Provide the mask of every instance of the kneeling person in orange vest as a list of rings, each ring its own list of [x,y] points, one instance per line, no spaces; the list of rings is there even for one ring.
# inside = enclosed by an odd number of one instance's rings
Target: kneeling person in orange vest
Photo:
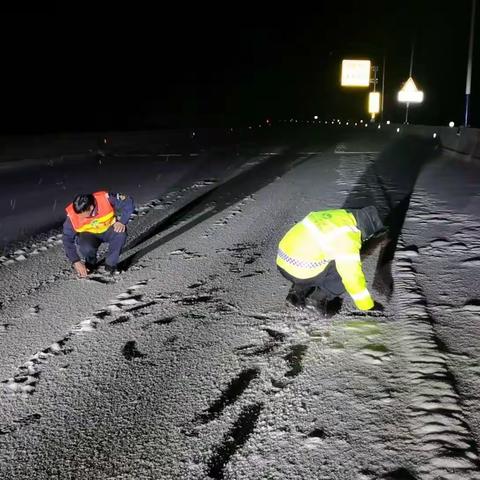
[[[127,195],[102,191],[91,194],[81,194],[76,196],[73,201],[66,208],[67,217],[63,226],[63,244],[67,258],[71,261],[76,272],[82,278],[86,277],[95,267],[97,262],[97,252],[100,245],[105,241],[109,245],[104,267],[109,273],[114,274],[120,254],[126,240],[126,226],[135,208],[133,199]]]
[[[368,290],[360,258],[362,243],[386,231],[375,206],[369,206],[359,209],[342,209],[311,212],[300,222],[293,226],[280,241],[276,261],[280,274],[293,283],[286,301],[297,307],[313,306],[327,316],[339,311],[342,303],[341,296],[347,291],[359,310],[381,310],[383,306],[374,302]]]

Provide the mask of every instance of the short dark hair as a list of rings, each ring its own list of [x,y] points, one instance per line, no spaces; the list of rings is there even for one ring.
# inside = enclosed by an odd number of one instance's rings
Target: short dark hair
[[[73,207],[74,211],[78,214],[88,211],[91,207],[95,205],[94,195],[90,194],[80,194],[76,195],[73,201]]]

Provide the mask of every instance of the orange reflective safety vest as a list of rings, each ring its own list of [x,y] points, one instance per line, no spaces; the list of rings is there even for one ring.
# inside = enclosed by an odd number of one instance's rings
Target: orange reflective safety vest
[[[93,194],[96,204],[96,214],[92,216],[84,218],[79,216],[74,210],[72,202],[65,208],[74,230],[78,233],[87,232],[95,234],[100,234],[106,231],[116,222],[115,211],[109,201],[109,197],[108,192],[104,191],[94,192]]]

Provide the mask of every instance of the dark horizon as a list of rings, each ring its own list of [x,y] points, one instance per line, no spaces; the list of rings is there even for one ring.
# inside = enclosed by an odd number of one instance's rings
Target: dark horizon
[[[114,130],[134,130],[180,126],[231,126],[265,120],[300,119],[323,118],[366,119],[366,90],[341,88],[339,82],[341,59],[351,57],[370,58],[381,68],[384,54],[386,59],[384,120],[403,122],[405,108],[396,101],[396,92],[408,77],[412,40],[415,46],[413,77],[425,94],[424,104],[410,108],[410,123],[445,125],[452,120],[458,125],[463,123],[471,2],[443,6],[427,0],[419,6],[411,0],[388,6],[349,0],[337,4],[296,10],[259,8],[240,10],[197,6],[155,13],[137,8],[130,11],[96,10],[29,18],[16,14],[4,15],[2,25],[3,65],[0,134]],[[470,125],[480,127],[480,73],[476,67],[480,53],[477,48],[474,52]]]

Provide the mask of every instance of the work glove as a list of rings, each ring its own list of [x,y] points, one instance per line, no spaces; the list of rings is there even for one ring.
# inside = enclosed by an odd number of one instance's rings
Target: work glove
[[[376,301],[375,300],[374,305],[369,311],[370,312],[383,313],[385,309],[384,310],[384,306],[380,303]]]
[[[374,305],[371,309],[367,310],[357,310],[349,313],[349,315],[354,316],[374,316],[376,317],[383,316],[384,312],[384,307],[381,303],[374,301]]]

